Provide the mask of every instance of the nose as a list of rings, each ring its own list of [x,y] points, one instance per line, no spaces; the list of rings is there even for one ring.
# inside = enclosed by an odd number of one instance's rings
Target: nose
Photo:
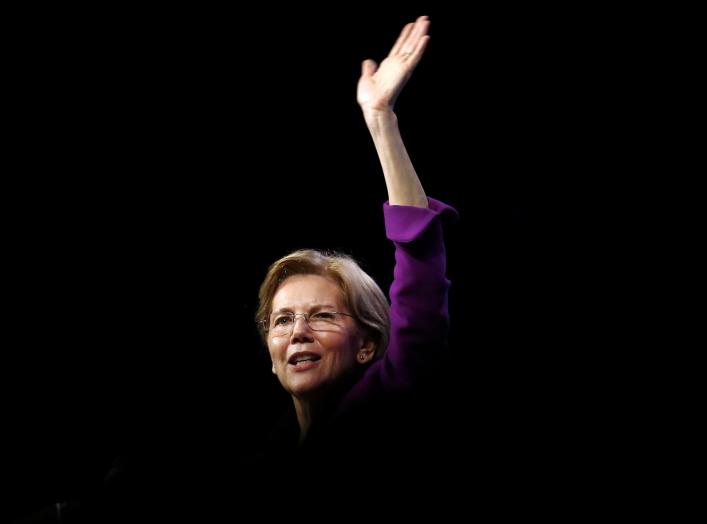
[[[291,338],[292,342],[312,341],[311,333],[311,329],[309,326],[307,318],[305,315],[300,313],[295,315],[293,319],[293,324]],[[302,321],[298,323],[298,321],[301,316]]]

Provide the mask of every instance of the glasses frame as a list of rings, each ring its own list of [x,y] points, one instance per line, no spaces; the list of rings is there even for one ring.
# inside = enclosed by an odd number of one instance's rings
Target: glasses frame
[[[324,310],[313,313],[282,313],[282,315],[289,316],[292,320],[292,321],[289,333],[285,334],[286,333],[271,336],[276,337],[291,336],[293,332],[297,317],[302,315],[308,327],[314,331],[321,331],[311,327],[309,317],[314,314],[315,315],[321,313],[327,313],[339,315],[343,315],[348,317],[355,318],[354,315],[348,313],[337,311],[327,310]],[[271,319],[264,319],[259,321],[265,333],[270,335],[271,329],[269,325]]]

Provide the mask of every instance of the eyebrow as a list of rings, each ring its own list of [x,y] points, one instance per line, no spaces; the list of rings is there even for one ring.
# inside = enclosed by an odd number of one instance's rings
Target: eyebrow
[[[329,304],[316,304],[308,307],[309,311],[316,309],[320,309],[325,308],[333,310],[336,310],[336,306]],[[272,312],[270,315],[285,312],[292,312],[292,308],[288,307],[283,307]]]

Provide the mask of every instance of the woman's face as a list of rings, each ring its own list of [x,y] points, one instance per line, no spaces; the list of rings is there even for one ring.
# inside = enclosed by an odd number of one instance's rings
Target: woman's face
[[[337,316],[337,323],[324,330],[312,330],[302,315],[295,317],[291,334],[278,336],[268,333],[268,348],[273,363],[272,370],[284,388],[294,397],[307,398],[325,390],[361,362],[359,352],[366,356],[364,362],[373,357],[372,343],[366,343],[353,318],[346,316]],[[273,298],[271,319],[282,313],[304,313],[311,314],[322,311],[333,311],[350,313],[344,305],[340,288],[332,279],[317,275],[295,275],[286,279],[278,288]]]

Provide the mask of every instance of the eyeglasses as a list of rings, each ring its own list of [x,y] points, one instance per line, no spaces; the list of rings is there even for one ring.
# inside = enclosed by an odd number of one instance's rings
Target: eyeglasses
[[[273,337],[288,336],[292,334],[297,315],[302,316],[308,324],[309,328],[315,331],[324,331],[334,328],[343,326],[344,322],[344,317],[354,317],[347,313],[332,311],[321,311],[312,314],[302,313],[279,313],[271,318],[270,325],[266,324],[267,320],[261,321],[267,330]]]

